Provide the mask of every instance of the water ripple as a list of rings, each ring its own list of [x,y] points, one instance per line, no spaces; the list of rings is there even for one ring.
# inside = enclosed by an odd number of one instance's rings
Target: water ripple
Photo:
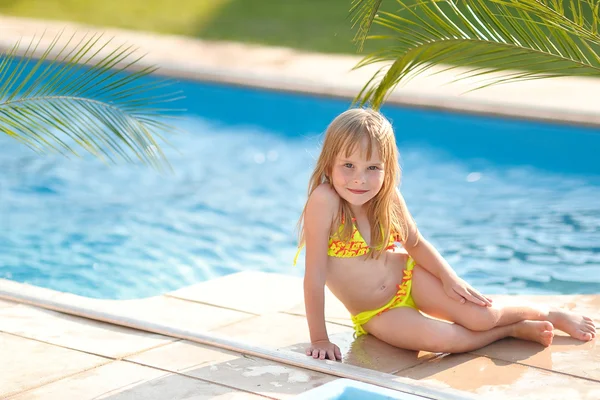
[[[172,175],[160,175],[144,168],[127,166],[107,167],[92,159],[68,160],[58,157],[39,157],[6,138],[1,138],[0,168],[5,172],[0,179],[0,277],[93,297],[120,299],[150,296],[233,272],[252,269],[301,275],[303,264],[302,256],[297,269],[290,266],[296,250],[295,227],[306,196],[306,187],[319,139],[288,138],[255,129],[215,126],[201,120],[190,120],[185,128],[194,134],[177,136],[171,141],[180,152],[166,150],[176,172]],[[445,157],[424,146],[402,148],[404,180],[402,190],[423,234],[440,250],[458,272],[482,290],[493,293],[600,293],[600,185],[595,177],[567,177],[526,168],[502,168],[480,161],[471,163]]]

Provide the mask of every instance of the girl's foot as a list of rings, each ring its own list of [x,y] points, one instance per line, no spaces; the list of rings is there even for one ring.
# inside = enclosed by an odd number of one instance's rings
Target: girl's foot
[[[548,348],[552,342],[554,337],[553,330],[553,324],[547,321],[530,321],[522,321],[514,325],[514,331],[512,336],[520,339],[537,342]]]
[[[588,317],[558,309],[549,312],[549,321],[553,324],[555,328],[565,332],[574,338],[583,341],[588,341],[596,337],[596,328],[594,322]]]

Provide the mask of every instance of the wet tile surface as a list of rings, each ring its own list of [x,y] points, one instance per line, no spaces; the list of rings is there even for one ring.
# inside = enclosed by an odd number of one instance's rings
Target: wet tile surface
[[[0,332],[0,398],[70,375],[88,369],[110,362],[108,359],[32,340]]]
[[[167,294],[168,295],[220,306],[257,314],[262,314],[285,310],[303,301],[302,279],[296,277],[255,271],[250,271],[225,276],[175,291]]]
[[[342,354],[342,363],[373,370],[386,373],[393,373],[414,366],[437,356],[433,353],[409,351],[389,345],[370,335],[362,336],[355,339],[351,333],[345,332],[330,335],[330,340],[334,343],[339,346]],[[309,341],[288,347],[285,349],[304,354]]]
[[[546,349],[535,343],[518,340],[510,338],[502,340],[471,353],[497,359],[570,374],[589,379],[600,381],[600,346],[597,339],[585,343],[571,338],[560,333],[555,336],[553,344]]]
[[[14,400],[55,400],[76,399],[81,400],[90,399],[130,400],[153,399],[186,400],[217,399],[224,400],[254,398],[260,399],[261,397],[180,375],[168,373],[155,369],[126,362],[116,361],[109,364],[18,395]]]
[[[158,367],[223,384],[274,398],[285,398],[293,396],[335,379],[334,377],[305,369],[297,368],[263,359],[247,356],[186,341],[174,343],[127,358],[145,365]]]
[[[17,335],[42,341],[61,346],[114,358],[119,357],[173,341],[175,339],[167,337],[76,317],[52,311],[40,309],[28,306],[21,305],[0,309],[0,331],[12,333]]]
[[[241,354],[185,340],[183,340],[127,357],[124,359],[144,364],[148,366],[163,368],[175,372],[184,372],[189,369],[198,368],[209,365],[213,363],[226,362],[243,356]]]
[[[436,384],[440,387],[451,387],[456,389],[475,393],[486,399],[518,399],[522,398],[546,400],[563,399],[575,400],[580,399],[600,399],[600,383],[540,369],[475,355],[463,354],[442,357],[424,363],[399,373],[397,375],[429,382]]]

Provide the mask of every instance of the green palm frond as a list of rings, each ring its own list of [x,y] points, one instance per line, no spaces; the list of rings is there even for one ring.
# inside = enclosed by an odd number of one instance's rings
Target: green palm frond
[[[383,12],[365,7],[361,8],[364,27],[368,22],[368,16],[375,13],[374,23],[387,29],[388,35],[368,37],[372,39],[394,39],[394,46],[374,53],[364,58],[355,68],[375,63],[386,63],[364,87],[355,101],[362,104],[370,103],[375,108],[380,107],[391,92],[397,85],[435,66],[443,66],[443,71],[459,68],[463,71],[456,76],[456,80],[470,79],[479,80],[474,90],[493,85],[518,81],[565,76],[600,76],[600,37],[598,33],[599,17],[598,13],[600,0],[418,0],[407,1],[396,0],[400,7],[396,13]],[[363,6],[371,4],[375,7],[371,0],[362,0]]]
[[[352,15],[353,28],[358,23],[359,26],[354,39],[358,44],[359,51],[362,50],[364,43],[383,0],[352,0],[352,5],[349,13]]]
[[[132,162],[140,161],[160,171],[170,167],[157,141],[161,132],[172,131],[172,127],[164,121],[172,111],[163,104],[175,100],[177,94],[163,91],[170,82],[145,78],[155,71],[155,67],[133,68],[141,59],[133,57],[136,50],[131,47],[119,46],[110,51],[111,40],[103,41],[102,35],[84,36],[76,41],[74,35],[63,46],[58,46],[62,35],[58,35],[43,52],[38,51],[42,38],[32,40],[24,49],[20,42],[0,56],[0,130],[39,153],[51,152],[79,156],[81,150],[87,151],[105,162],[114,162],[121,160]]]

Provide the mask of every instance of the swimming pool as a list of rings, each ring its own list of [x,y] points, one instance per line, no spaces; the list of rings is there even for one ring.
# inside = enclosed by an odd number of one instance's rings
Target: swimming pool
[[[176,173],[162,176],[149,169],[127,165],[108,167],[93,159],[69,160],[59,157],[40,157],[6,137],[0,135],[0,195],[0,277],[96,298],[125,299],[152,296],[233,272],[252,269],[302,275],[302,257],[297,268],[291,267],[296,248],[295,226],[305,200],[307,182],[322,133],[331,119],[350,105],[348,101],[182,80],[177,86],[188,96],[183,105],[188,110],[180,124],[188,133],[170,137],[175,149],[165,148]],[[487,293],[600,293],[600,165],[595,161],[600,142],[600,130],[456,114],[442,111],[389,107],[383,109],[396,128],[404,173],[402,190],[421,230],[462,276]]]

